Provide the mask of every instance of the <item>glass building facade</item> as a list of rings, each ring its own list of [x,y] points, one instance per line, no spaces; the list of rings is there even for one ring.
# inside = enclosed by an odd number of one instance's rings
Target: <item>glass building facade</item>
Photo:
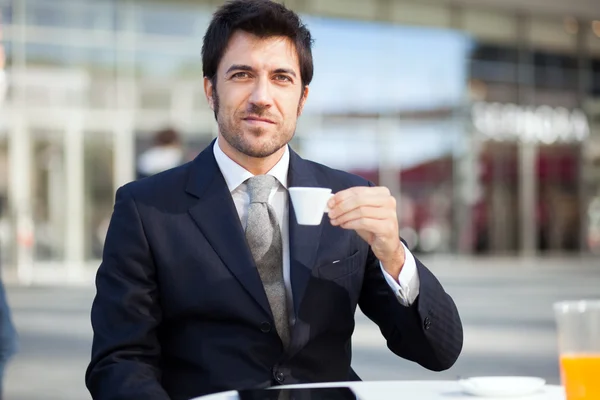
[[[315,37],[315,80],[305,115],[301,119],[293,146],[306,157],[363,175],[390,188],[399,199],[402,234],[418,252],[483,253],[600,252],[600,14],[583,19],[541,10],[528,15],[508,9],[481,8],[410,1],[387,2],[389,9],[366,9],[381,2],[363,2],[366,11],[358,17],[344,14],[349,7],[330,1],[289,3],[306,16]],[[48,273],[61,279],[80,279],[83,271],[97,267],[116,188],[136,178],[136,159],[158,129],[169,125],[181,132],[190,159],[216,136],[214,118],[203,96],[201,52],[202,38],[216,2],[203,1],[0,0],[0,228],[3,263],[15,269],[24,282]]]

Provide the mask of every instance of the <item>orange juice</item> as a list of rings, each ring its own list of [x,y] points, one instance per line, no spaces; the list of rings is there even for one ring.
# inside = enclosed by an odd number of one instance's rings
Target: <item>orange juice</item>
[[[600,353],[598,354],[565,354],[560,356],[561,372],[561,379],[566,391],[566,400],[596,400],[600,399]]]

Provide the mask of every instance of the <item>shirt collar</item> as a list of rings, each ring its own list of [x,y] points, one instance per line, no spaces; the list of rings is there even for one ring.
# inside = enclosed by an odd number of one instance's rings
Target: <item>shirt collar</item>
[[[230,158],[223,152],[219,145],[219,140],[215,140],[213,147],[213,151],[215,159],[224,178],[230,192],[232,192],[248,179],[255,176]],[[267,174],[275,177],[283,187],[287,189],[287,181],[290,157],[288,144],[286,145],[284,154],[277,163]]]

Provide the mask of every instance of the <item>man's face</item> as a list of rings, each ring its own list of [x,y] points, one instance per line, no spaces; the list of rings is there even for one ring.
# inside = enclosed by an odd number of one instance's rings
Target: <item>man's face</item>
[[[211,107],[216,115],[220,134],[233,150],[250,157],[261,158],[267,157],[277,152],[292,139],[296,128],[297,119],[301,112],[308,93],[308,88],[303,88],[295,45],[286,37],[276,37],[260,38],[244,31],[237,31],[232,36],[220,64],[213,84],[207,77],[204,82],[205,92]]]

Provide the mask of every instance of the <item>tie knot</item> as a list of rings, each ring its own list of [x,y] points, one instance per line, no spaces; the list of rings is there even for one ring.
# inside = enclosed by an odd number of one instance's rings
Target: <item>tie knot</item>
[[[270,175],[258,175],[249,179],[247,182],[250,199],[250,203],[267,203],[271,189],[275,186],[277,182],[276,178]]]

